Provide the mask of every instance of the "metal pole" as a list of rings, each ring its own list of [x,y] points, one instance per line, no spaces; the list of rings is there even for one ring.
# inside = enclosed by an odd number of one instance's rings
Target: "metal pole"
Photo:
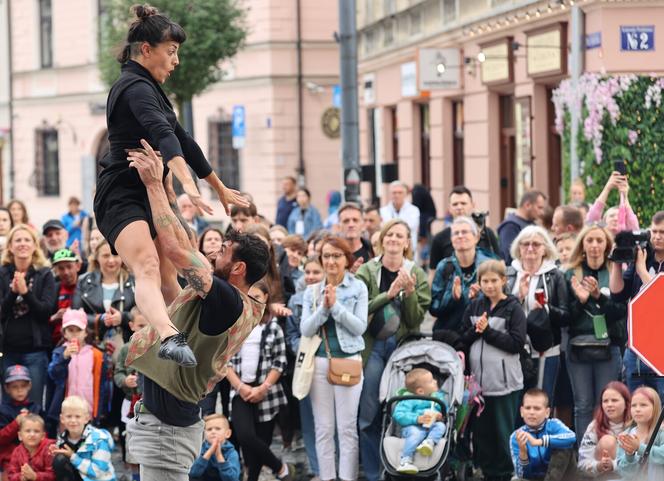
[[[571,57],[570,62],[572,87],[575,97],[573,105],[571,109],[571,124],[570,129],[571,133],[570,144],[570,167],[571,178],[571,183],[581,175],[578,154],[578,136],[580,120],[580,103],[581,99],[577,98],[578,94],[578,82],[584,68],[584,55],[583,42],[585,41],[584,32],[585,15],[578,5],[574,5],[571,9],[571,21],[572,25],[571,44]]]
[[[303,76],[302,51],[301,0],[296,0],[296,41],[297,63],[297,87],[298,111],[298,185],[306,185],[305,171],[304,148],[304,133],[303,94]]]
[[[359,202],[360,198],[360,181],[358,115],[357,72],[357,47],[356,16],[356,0],[339,0],[340,74],[342,92],[341,125],[342,151],[342,158],[344,170],[344,197],[346,201]]]

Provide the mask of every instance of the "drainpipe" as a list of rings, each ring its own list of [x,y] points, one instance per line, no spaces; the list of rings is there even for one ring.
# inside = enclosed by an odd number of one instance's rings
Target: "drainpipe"
[[[296,0],[296,44],[297,66],[297,88],[298,110],[298,185],[305,185],[305,165],[303,153],[304,136],[303,129],[303,85],[302,62],[302,52],[301,9],[301,0]]]

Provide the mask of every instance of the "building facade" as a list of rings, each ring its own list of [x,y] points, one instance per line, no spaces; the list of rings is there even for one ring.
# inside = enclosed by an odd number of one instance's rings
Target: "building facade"
[[[551,206],[562,202],[561,140],[554,127],[554,109],[550,93],[570,74],[572,35],[571,9],[580,8],[580,60],[583,72],[664,74],[664,58],[656,53],[664,48],[664,3],[656,1],[486,0],[358,0],[358,11],[361,161],[364,166],[363,196],[366,200],[385,194],[385,182],[397,177],[410,184],[420,183],[429,187],[440,213],[447,209],[447,196],[453,185],[464,184],[473,191],[478,208],[490,211],[489,223],[497,226],[506,208],[514,206],[525,189],[536,188],[548,194]]]
[[[338,83],[338,51],[333,35],[337,27],[337,4],[312,0],[246,0],[248,35],[244,49],[224,66],[223,79],[193,100],[194,135],[213,167],[230,185],[252,193],[259,210],[269,218],[274,216],[281,177],[300,174],[315,195],[314,202],[322,207],[327,190],[340,188],[342,173],[335,127],[323,129],[321,118],[333,106],[333,86]],[[14,197],[25,201],[36,225],[65,211],[68,197],[81,196],[86,208],[91,209],[98,160],[107,149],[105,107],[107,88],[102,82],[98,71],[100,18],[104,11],[104,0],[0,0],[0,6],[7,19],[7,43],[0,41],[0,48],[10,45],[8,85],[4,88],[0,78],[0,129],[7,127],[7,136],[13,143],[13,157],[3,156],[5,179],[2,203]],[[245,142],[241,145],[232,141],[232,113],[235,106],[243,106],[245,113]],[[11,122],[3,122],[2,112],[12,110]],[[206,187],[202,187],[203,196],[211,195]],[[224,218],[221,209],[217,208],[218,218]],[[4,24],[0,18],[0,35]],[[6,90],[7,102],[2,102]]]

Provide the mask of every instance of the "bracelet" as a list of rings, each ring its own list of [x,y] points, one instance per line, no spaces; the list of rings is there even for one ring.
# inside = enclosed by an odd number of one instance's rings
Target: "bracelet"
[[[268,389],[268,390],[273,386],[269,381],[265,380],[263,383],[263,385],[265,385]]]
[[[236,390],[238,393],[245,384],[242,382],[240,382],[236,388]]]

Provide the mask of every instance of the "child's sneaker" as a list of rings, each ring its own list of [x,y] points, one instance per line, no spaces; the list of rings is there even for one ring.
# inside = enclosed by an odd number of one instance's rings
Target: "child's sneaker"
[[[419,469],[413,464],[411,460],[406,459],[402,459],[399,466],[396,471],[402,474],[409,474],[413,475],[418,473]]]
[[[416,451],[423,456],[427,457],[432,456],[434,448],[434,443],[429,439],[425,439],[424,441],[417,446]]]

